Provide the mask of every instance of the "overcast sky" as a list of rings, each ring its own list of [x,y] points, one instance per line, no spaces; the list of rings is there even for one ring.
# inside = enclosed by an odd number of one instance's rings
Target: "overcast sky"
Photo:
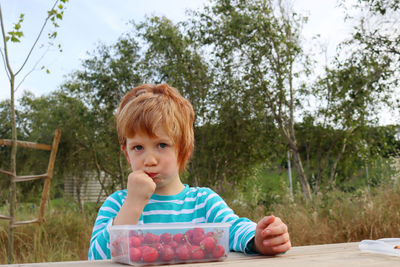
[[[137,22],[143,20],[145,16],[162,15],[176,22],[185,20],[185,9],[200,9],[208,0],[69,0],[66,11],[58,29],[58,35],[55,41],[56,44],[61,44],[63,52],[59,53],[57,49],[53,48],[47,52],[37,67],[24,81],[16,93],[17,98],[22,95],[23,90],[28,90],[39,96],[57,89],[65,80],[65,76],[76,70],[81,68],[82,59],[86,58],[88,52],[93,52],[100,42],[107,44],[114,44],[119,36],[131,28],[127,24],[131,19]],[[337,6],[336,0],[293,0],[295,10],[309,17],[309,22],[304,26],[303,34],[312,44],[311,38],[319,33],[320,37],[318,42],[326,45],[330,56],[334,54],[337,44],[349,35],[351,27],[344,23],[343,10]],[[13,44],[10,50],[10,57],[14,71],[18,68],[27,54],[31,44],[46,16],[46,12],[51,8],[54,0],[0,0],[3,15],[7,30],[11,29],[13,23],[18,21],[19,14],[24,13],[25,19],[22,28],[25,35],[21,43],[17,45]],[[9,84],[3,68],[0,68],[0,101],[10,97]],[[36,60],[44,54],[45,48],[34,50],[35,57],[31,58],[30,65],[26,66],[25,73],[21,73],[18,82],[23,78],[26,73],[31,70]],[[50,70],[50,75],[39,68],[43,65]],[[42,38],[40,43],[47,43],[46,38]],[[321,54],[321,59],[325,58]]]

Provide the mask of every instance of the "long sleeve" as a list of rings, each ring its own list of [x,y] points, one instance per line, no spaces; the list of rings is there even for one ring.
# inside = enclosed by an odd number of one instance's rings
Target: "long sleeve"
[[[247,253],[249,252],[246,248],[248,243],[255,236],[256,223],[255,223],[247,218],[241,218],[234,213],[233,211],[225,202],[220,196],[210,189],[208,189],[209,193],[206,200],[206,218],[207,222],[226,222],[231,224],[229,232],[229,244],[230,250],[238,251]]]
[[[109,230],[113,222],[114,217],[115,218],[119,211],[125,198],[126,192],[123,190],[114,193],[107,198],[99,210],[97,217],[95,221],[90,242],[89,250],[88,255],[88,259],[91,260],[110,259],[110,232]]]

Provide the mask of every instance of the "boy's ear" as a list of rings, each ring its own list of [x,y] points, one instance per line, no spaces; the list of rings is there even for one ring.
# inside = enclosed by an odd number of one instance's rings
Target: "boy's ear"
[[[130,161],[129,156],[126,150],[126,147],[122,145],[121,146],[122,151],[123,151],[128,163],[130,164]]]

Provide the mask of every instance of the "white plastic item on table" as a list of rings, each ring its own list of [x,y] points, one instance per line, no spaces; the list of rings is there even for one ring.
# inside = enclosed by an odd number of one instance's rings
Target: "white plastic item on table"
[[[359,249],[364,252],[367,252],[376,253],[400,257],[400,249],[397,249],[393,248],[397,245],[400,245],[400,238],[381,238],[383,239],[373,240],[362,240],[359,245]]]

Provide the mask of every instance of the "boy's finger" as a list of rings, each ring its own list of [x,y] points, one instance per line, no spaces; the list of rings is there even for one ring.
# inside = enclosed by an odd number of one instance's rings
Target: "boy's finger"
[[[288,251],[291,247],[291,242],[289,241],[285,243],[277,246],[272,247],[272,250],[277,253],[282,253]]]
[[[282,223],[281,224],[274,226],[270,225],[270,226],[263,230],[262,235],[262,236],[266,237],[267,236],[271,236],[280,235],[288,232],[288,229],[286,225]]]
[[[278,236],[268,238],[263,240],[263,245],[266,246],[271,247],[278,246],[282,244],[286,243],[290,241],[290,238],[288,233],[283,234]]]
[[[275,218],[275,216],[273,215],[269,216],[266,216],[258,222],[257,227],[260,230],[262,230],[266,228],[271,224],[274,222]]]

